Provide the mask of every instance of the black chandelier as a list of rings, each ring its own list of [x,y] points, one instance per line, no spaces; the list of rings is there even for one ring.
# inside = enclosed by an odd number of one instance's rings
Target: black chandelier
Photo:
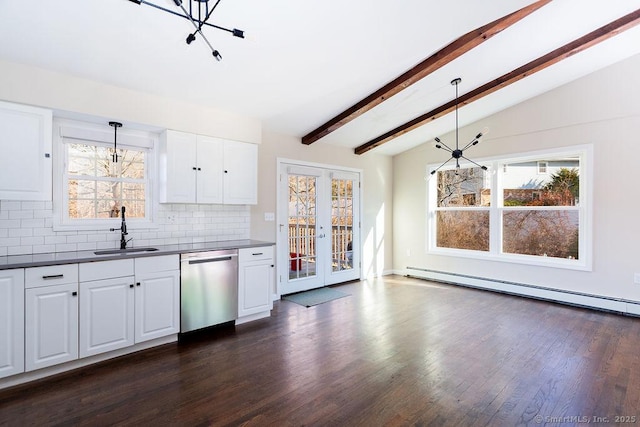
[[[194,32],[189,34],[186,39],[186,44],[191,44],[196,38],[196,34],[199,34],[212,51],[212,54],[216,60],[220,61],[222,57],[218,50],[214,48],[205,36],[202,30],[204,26],[208,26],[231,33],[234,37],[244,38],[244,31],[237,29],[230,29],[218,26],[213,24],[208,21],[221,0],[217,0],[211,8],[209,5],[209,0],[186,0],[188,3],[188,10],[183,4],[183,0],[173,0],[176,6],[180,8],[183,13],[177,12],[144,0],[128,0],[134,3],[147,5],[183,18],[189,20],[195,28]]]
[[[456,169],[455,174],[458,175],[459,167],[460,169],[459,159],[464,159],[473,164],[479,167],[483,170],[487,170],[487,167],[479,164],[471,160],[464,156],[464,150],[479,143],[480,139],[483,135],[482,133],[477,134],[474,139],[461,149],[459,148],[458,137],[459,132],[458,123],[458,85],[461,81],[461,78],[456,78],[450,82],[456,88],[455,121],[456,128],[455,139],[455,149],[452,149],[445,144],[437,137],[435,139],[436,142],[435,147],[450,152],[452,156],[448,159],[437,168],[431,172],[431,176],[434,174],[452,159],[455,159],[456,163]]]

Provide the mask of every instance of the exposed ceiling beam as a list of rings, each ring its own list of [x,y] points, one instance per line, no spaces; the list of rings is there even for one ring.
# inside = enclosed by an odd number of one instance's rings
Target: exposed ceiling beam
[[[458,99],[459,105],[463,106],[479,99],[563,60],[595,45],[639,24],[640,20],[640,9],[639,9],[602,27],[520,67],[461,96]],[[355,148],[355,154],[363,154],[379,146],[449,113],[455,109],[456,100],[447,103],[373,139]]]
[[[544,5],[548,4],[552,0],[538,0],[530,5],[474,30],[464,35],[368,96],[303,137],[301,143],[309,145],[336,130],[370,110],[379,104],[469,51],[500,32],[519,21]]]

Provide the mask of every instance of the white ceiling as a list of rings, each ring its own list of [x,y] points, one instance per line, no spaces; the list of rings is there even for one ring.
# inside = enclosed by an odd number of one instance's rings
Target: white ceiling
[[[221,0],[210,21],[223,27],[244,29],[247,38],[242,40],[220,30],[205,28],[204,33],[224,59],[216,62],[201,38],[187,46],[184,39],[192,30],[190,22],[146,5],[139,5],[127,0],[64,0],[31,2],[0,0],[0,59],[37,66],[127,88],[223,109],[263,120],[263,128],[301,137],[467,32],[532,3],[532,0],[407,0],[396,2],[377,0]],[[315,143],[355,147],[452,99],[456,92],[449,82],[456,77],[463,78],[459,90],[461,95],[640,7],[640,0],[555,0],[541,9],[352,122]],[[640,52],[640,27],[636,27],[459,110],[461,125],[465,125]],[[450,114],[373,150],[391,156],[452,130],[454,122]],[[148,0],[178,12],[173,0]]]

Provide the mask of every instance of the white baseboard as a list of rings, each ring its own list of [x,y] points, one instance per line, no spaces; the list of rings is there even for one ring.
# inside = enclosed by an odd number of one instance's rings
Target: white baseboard
[[[177,334],[159,338],[106,353],[75,360],[57,365],[0,379],[0,390],[6,388],[14,386],[61,373],[124,355],[147,349],[161,345],[177,341]]]
[[[402,271],[395,270],[395,274],[402,275],[452,284],[482,289],[561,303],[571,305],[615,312],[628,315],[640,316],[640,303],[622,299],[556,289],[519,283],[445,272],[415,267],[408,267]]]
[[[265,318],[270,317],[271,313],[270,310],[238,318],[235,322],[235,325],[239,325],[256,320],[262,319]]]

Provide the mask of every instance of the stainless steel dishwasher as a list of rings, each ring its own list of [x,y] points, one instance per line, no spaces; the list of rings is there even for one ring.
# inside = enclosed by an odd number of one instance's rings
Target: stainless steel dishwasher
[[[238,250],[221,250],[204,252],[181,254],[181,332],[187,332],[237,319],[238,301]]]

